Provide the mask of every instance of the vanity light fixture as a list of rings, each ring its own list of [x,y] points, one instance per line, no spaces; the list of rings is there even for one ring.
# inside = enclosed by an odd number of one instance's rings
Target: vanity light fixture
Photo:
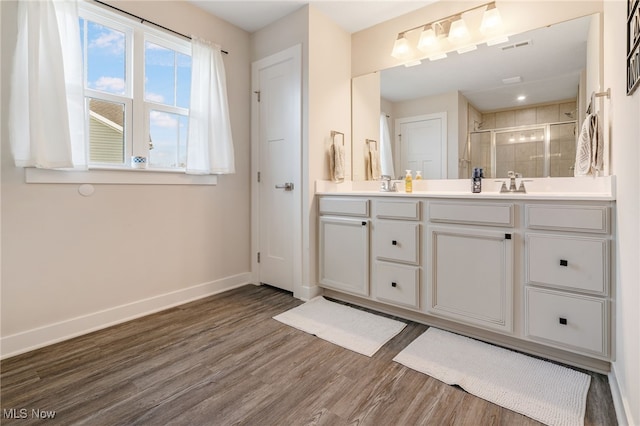
[[[482,21],[480,26],[480,30],[483,34],[487,34],[494,33],[502,29],[502,19],[500,13],[496,7],[495,2],[488,4],[486,9],[483,15]]]
[[[430,26],[425,26],[420,36],[417,47],[422,51],[428,51],[437,46],[438,40],[435,30]]]
[[[526,98],[526,96],[524,95],[519,95],[517,98],[517,100],[521,102],[525,100]]]
[[[427,54],[430,60],[435,60],[445,58],[448,51],[457,50],[459,54],[477,49],[477,45],[485,42],[490,46],[508,41],[508,37],[501,34],[502,28],[502,20],[495,1],[493,1],[463,11],[454,15],[409,29],[399,33],[390,55],[401,60],[407,60],[414,52],[410,44],[416,43],[416,48]],[[485,8],[479,28],[469,29],[463,15],[470,12],[482,9]],[[420,29],[420,35],[417,41],[410,42],[406,35]],[[469,43],[473,39],[482,38],[482,41],[476,41]],[[470,22],[478,22],[468,16]]]
[[[449,33],[447,39],[454,45],[463,43],[469,40],[470,34],[465,22],[461,15],[457,15],[451,23]]]
[[[398,37],[395,42],[394,45],[391,56],[392,56],[398,59],[406,59],[410,56],[411,52],[411,48],[409,42],[406,37],[404,32],[399,34],[398,33]]]

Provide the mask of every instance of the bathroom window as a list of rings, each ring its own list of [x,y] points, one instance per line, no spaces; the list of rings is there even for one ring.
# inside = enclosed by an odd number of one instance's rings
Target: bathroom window
[[[185,170],[190,94],[191,64],[191,46],[189,41],[139,24],[120,15],[84,5],[80,13],[80,33],[85,73],[84,85],[88,140],[89,162],[91,168],[140,168],[140,160],[132,162],[133,157],[142,157],[149,169]]]

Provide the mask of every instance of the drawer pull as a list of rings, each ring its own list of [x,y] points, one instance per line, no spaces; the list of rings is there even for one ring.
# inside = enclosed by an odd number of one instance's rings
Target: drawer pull
[[[568,261],[563,259],[561,259],[560,262],[560,266],[562,266],[567,267],[568,265]]]
[[[565,318],[560,317],[559,320],[559,324],[563,325],[567,325],[567,319]]]
[[[512,237],[512,235],[507,233],[505,235],[505,239],[510,240]]]
[[[393,282],[392,281],[391,286],[395,288],[396,286],[397,288],[397,283],[395,282]]]
[[[367,222],[366,221],[362,221],[362,226],[366,226],[367,224]]]
[[[392,245],[396,246],[398,244],[397,241],[398,240],[392,240]]]

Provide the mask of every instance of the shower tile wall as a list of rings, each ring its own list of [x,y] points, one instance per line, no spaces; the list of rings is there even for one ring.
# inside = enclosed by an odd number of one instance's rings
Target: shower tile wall
[[[498,129],[500,128],[560,122],[576,119],[576,101],[570,101],[561,103],[528,108],[509,110],[482,114],[482,130]]]
[[[566,124],[558,124],[550,126],[550,176],[555,177],[569,177],[574,176],[575,153],[576,147],[576,123],[568,123]]]

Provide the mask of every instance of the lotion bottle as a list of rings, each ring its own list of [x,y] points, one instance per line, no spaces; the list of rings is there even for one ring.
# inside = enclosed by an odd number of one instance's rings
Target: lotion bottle
[[[408,193],[412,193],[412,177],[411,170],[406,170],[405,181],[405,192]]]

